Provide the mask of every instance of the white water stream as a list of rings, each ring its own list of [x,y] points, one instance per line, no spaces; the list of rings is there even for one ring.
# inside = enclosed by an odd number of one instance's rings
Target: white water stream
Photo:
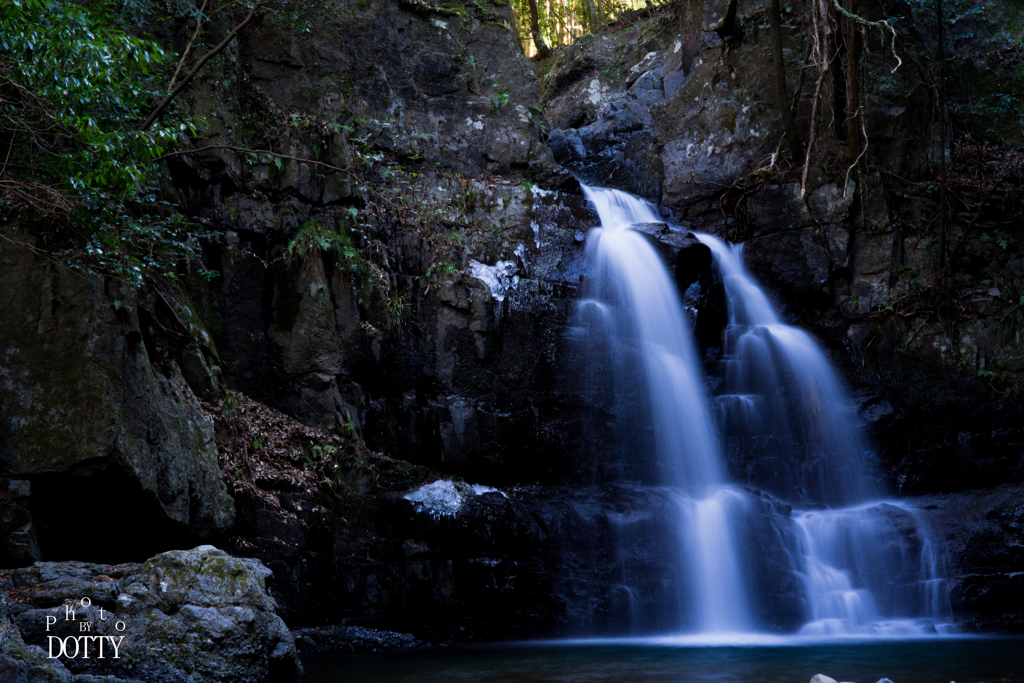
[[[764,293],[746,272],[742,264],[742,245],[731,246],[716,237],[702,234],[697,238],[710,248],[721,273],[729,306],[729,319],[724,347],[727,388],[723,408],[742,398],[743,414],[730,416],[745,434],[771,435],[784,451],[783,455],[794,470],[790,478],[795,488],[793,498],[832,505],[859,502],[879,497],[879,487],[869,478],[872,472],[867,459],[868,449],[858,424],[858,418],[833,368],[814,340],[804,331],[782,323]]]
[[[679,516],[678,532],[682,555],[682,570],[690,580],[680,608],[682,621],[706,633],[749,631],[753,627],[732,518],[742,510],[742,496],[728,488],[722,459],[704,398],[703,375],[674,283],[647,238],[630,227],[635,224],[661,222],[650,205],[620,191],[583,187],[587,197],[596,207],[602,224],[588,236],[594,298],[580,303],[581,307],[597,306],[608,337],[614,345],[638,347],[648,397],[660,475],[658,483],[671,487]]]
[[[825,354],[806,332],[782,323],[766,296],[742,265],[742,245],[731,246],[710,234],[696,237],[712,250],[724,284],[730,312],[725,342],[727,400],[719,405],[727,412],[739,402],[743,413],[725,419],[763,442],[773,438],[788,450],[798,502],[815,502],[836,508],[793,512],[793,518],[800,533],[794,565],[804,585],[808,620],[801,629],[802,634],[820,636],[871,634],[893,636],[921,635],[944,628],[942,620],[948,616],[948,601],[941,599],[943,581],[928,530],[917,512],[895,501],[883,501],[853,406]],[[895,569],[903,582],[897,591],[875,578],[884,570],[892,574]],[[897,532],[894,516],[914,523],[912,538]]]
[[[797,507],[811,505],[819,509],[794,510],[791,517],[797,540],[789,558],[801,585],[806,620],[800,634],[809,637],[862,636],[918,636],[939,630],[948,609],[940,565],[920,514],[897,502],[882,501],[870,454],[845,391],[825,355],[808,333],[782,323],[768,299],[742,266],[742,250],[708,234],[696,237],[711,249],[725,287],[730,314],[724,347],[725,388],[714,404],[725,439],[734,439],[738,448],[759,448],[758,454],[785,469],[782,489]],[[750,634],[758,628],[752,615],[748,558],[742,556],[737,532],[750,512],[750,493],[729,484],[723,451],[717,437],[705,394],[703,374],[674,282],[649,240],[632,225],[662,222],[652,205],[620,191],[582,186],[602,222],[587,238],[592,271],[590,297],[580,302],[580,312],[601,324],[612,354],[629,348],[636,360],[619,368],[616,383],[643,385],[657,463],[655,484],[667,487],[679,513],[675,522],[679,545],[679,623],[700,635]],[[636,590],[623,586],[633,604]],[[621,376],[630,370],[642,378]]]

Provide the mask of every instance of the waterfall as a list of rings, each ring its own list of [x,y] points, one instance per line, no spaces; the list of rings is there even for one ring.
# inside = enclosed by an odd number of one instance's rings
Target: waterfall
[[[628,565],[651,555],[650,540],[667,527],[677,557],[658,597],[674,605],[674,630],[707,635],[755,632],[754,604],[786,598],[787,593],[759,594],[755,567],[769,567],[757,554],[775,542],[784,577],[797,577],[796,603],[805,613],[799,635],[812,638],[843,636],[918,636],[939,631],[950,613],[942,564],[921,512],[899,502],[886,500],[856,413],[827,357],[809,334],[782,322],[767,297],[742,266],[742,248],[708,235],[695,236],[712,251],[729,310],[719,368],[722,381],[709,403],[701,364],[676,286],[642,225],[663,222],[653,206],[621,191],[582,186],[601,222],[587,237],[590,277],[587,296],[577,304],[582,333],[602,349],[604,404],[615,419],[606,425],[617,437],[620,479],[660,492],[655,513],[607,514],[612,541],[619,547],[617,594],[620,608],[636,633],[652,581],[633,582]],[[794,504],[794,511],[755,490],[739,488],[729,482],[726,454],[743,482]],[[759,532],[775,539],[750,539]],[[770,526],[757,525],[770,514]]]
[[[730,311],[723,351],[726,390],[716,398],[723,434],[734,441],[733,446],[770,464],[774,472],[763,481],[797,504],[815,503],[844,508],[795,511],[792,516],[797,528],[798,545],[790,557],[804,587],[807,620],[800,633],[813,636],[862,634],[885,636],[916,635],[936,630],[933,623],[905,619],[918,616],[941,622],[949,613],[939,561],[921,513],[896,502],[879,500],[882,493],[855,411],[824,353],[807,333],[782,323],[767,298],[742,266],[742,245],[732,246],[709,234],[696,237],[711,249],[723,280]]]
[[[712,250],[721,273],[729,305],[729,320],[725,338],[726,390],[718,404],[734,425],[730,432],[760,439],[760,456],[777,464],[781,471],[779,493],[795,500],[837,503],[853,503],[879,497],[879,487],[870,477],[873,470],[868,464],[868,450],[857,423],[858,418],[828,360],[811,337],[804,331],[782,324],[766,296],[744,270],[742,263],[742,245],[731,247],[716,237],[698,234],[698,239]]]
[[[799,632],[812,636],[859,634],[894,637],[932,633],[945,626],[941,622],[949,617],[949,603],[940,596],[943,581],[927,528],[917,511],[892,501],[831,510],[802,511],[793,515],[800,532],[800,547],[795,560],[802,569],[807,598],[808,619]]]
[[[703,375],[675,285],[650,242],[630,226],[662,221],[650,205],[621,191],[583,186],[586,195],[596,208],[602,225],[588,235],[588,252],[591,263],[590,297],[580,302],[581,316],[598,321],[613,359],[613,379],[620,392],[635,383],[642,384],[643,404],[650,425],[655,458],[648,481],[667,488],[678,515],[674,521],[680,550],[679,567],[674,581],[678,587],[679,622],[704,633],[749,631],[753,627],[734,521],[743,514],[744,496],[726,486],[726,472],[704,396]]]

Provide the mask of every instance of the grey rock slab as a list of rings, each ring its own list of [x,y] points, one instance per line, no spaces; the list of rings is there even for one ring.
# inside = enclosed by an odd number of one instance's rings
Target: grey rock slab
[[[276,612],[277,604],[267,592],[265,582],[273,573],[257,560],[233,557],[209,544],[187,551],[172,551],[155,556],[142,565],[128,566],[122,579],[95,581],[95,573],[105,567],[83,563],[45,563],[20,571],[19,583],[35,577],[46,579],[39,590],[29,591],[38,607],[23,611],[17,617],[17,626],[32,645],[45,645],[47,635],[78,635],[80,623],[91,623],[91,635],[121,637],[118,659],[105,658],[103,673],[120,678],[169,681],[218,681],[248,683],[297,680],[302,671],[291,634]],[[74,660],[67,665],[78,674],[91,674],[88,661]],[[96,600],[81,601],[92,586]],[[65,618],[68,607],[76,612],[73,620]],[[47,616],[57,619],[47,632]]]

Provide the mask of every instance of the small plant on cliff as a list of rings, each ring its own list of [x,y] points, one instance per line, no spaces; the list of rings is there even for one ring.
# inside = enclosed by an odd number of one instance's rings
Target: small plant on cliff
[[[403,328],[406,309],[406,298],[404,294],[398,294],[385,301],[385,316],[387,331],[401,335]]]
[[[309,219],[302,224],[297,234],[289,244],[288,249],[290,254],[296,256],[314,268],[322,268],[322,260],[325,255],[332,254],[337,258],[339,265],[355,268],[362,260],[359,251],[354,245],[350,236],[344,232],[335,230],[325,225],[315,217]]]
[[[446,261],[438,263],[435,263],[428,267],[425,273],[426,278],[430,278],[436,276],[444,277],[445,278],[450,277],[457,271],[457,267],[453,263]]]
[[[229,389],[225,394],[221,406],[222,414],[227,417],[233,417],[238,415],[238,393]]]
[[[497,113],[503,107],[509,103],[511,90],[498,90],[491,98],[491,105],[492,113]],[[494,82],[493,87],[498,89],[498,84]]]

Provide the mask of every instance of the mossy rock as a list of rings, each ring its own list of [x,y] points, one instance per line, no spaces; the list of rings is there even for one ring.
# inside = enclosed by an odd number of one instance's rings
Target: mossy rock
[[[45,261],[26,248],[0,240],[0,288],[11,294],[0,303],[0,349],[0,423],[5,425],[0,455],[0,473],[5,477],[34,480],[33,490],[45,498],[47,489],[73,488],[76,481],[88,480],[90,488],[114,486],[137,506],[131,511],[138,523],[169,524],[204,538],[226,531],[233,522],[234,508],[219,473],[212,427],[175,363],[164,363],[158,371],[151,359],[151,338],[139,292],[115,281],[80,275]],[[76,535],[70,526],[51,520],[52,535],[40,538],[44,553]],[[54,505],[30,505],[34,515],[58,509]]]

